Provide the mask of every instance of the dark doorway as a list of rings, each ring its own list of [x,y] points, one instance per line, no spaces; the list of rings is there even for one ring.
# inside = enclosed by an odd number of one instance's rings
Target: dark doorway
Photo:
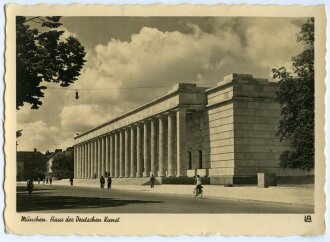
[[[188,168],[189,170],[192,169],[192,152],[190,151],[188,151]]]
[[[202,150],[198,150],[199,156],[199,169],[202,169],[203,167],[202,163],[203,163],[202,159],[203,157]]]

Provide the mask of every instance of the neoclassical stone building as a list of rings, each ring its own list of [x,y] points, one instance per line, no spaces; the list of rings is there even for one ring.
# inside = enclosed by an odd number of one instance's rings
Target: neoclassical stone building
[[[209,178],[211,184],[246,183],[256,183],[257,172],[274,173],[279,177],[300,177],[311,176],[311,174],[295,170],[279,168],[279,156],[283,149],[288,148],[288,144],[280,141],[276,134],[280,113],[280,105],[275,102],[276,92],[278,85],[265,79],[256,78],[248,74],[233,74],[226,77],[214,87],[210,88],[198,87],[194,84],[180,83],[176,85],[165,95],[110,121],[78,135],[74,139],[74,170],[75,178],[98,178],[108,172],[115,178],[136,178],[154,176],[164,179],[172,178],[181,181],[196,174]]]

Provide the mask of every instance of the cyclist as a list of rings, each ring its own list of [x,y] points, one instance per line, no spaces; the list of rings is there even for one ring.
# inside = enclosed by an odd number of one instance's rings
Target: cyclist
[[[197,194],[200,194],[202,186],[202,181],[199,175],[197,175],[195,181],[197,192]]]

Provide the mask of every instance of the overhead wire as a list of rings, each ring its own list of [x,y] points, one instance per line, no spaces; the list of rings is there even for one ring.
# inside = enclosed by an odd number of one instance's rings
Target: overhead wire
[[[113,90],[130,89],[143,89],[164,88],[168,88],[171,86],[144,86],[126,87],[116,87],[110,88],[112,87],[106,88],[75,88],[57,87],[52,87],[44,86],[48,89],[61,90],[71,90],[86,91],[90,90],[91,91],[96,91],[109,90]]]

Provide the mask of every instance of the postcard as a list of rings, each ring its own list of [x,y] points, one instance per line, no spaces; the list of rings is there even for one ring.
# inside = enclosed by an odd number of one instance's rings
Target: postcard
[[[257,235],[262,236],[319,235],[325,232],[325,127],[325,43],[326,19],[324,6],[196,5],[191,4],[177,5],[25,5],[7,4],[6,9],[5,94],[5,207],[4,216],[7,233],[29,235],[159,235]]]

